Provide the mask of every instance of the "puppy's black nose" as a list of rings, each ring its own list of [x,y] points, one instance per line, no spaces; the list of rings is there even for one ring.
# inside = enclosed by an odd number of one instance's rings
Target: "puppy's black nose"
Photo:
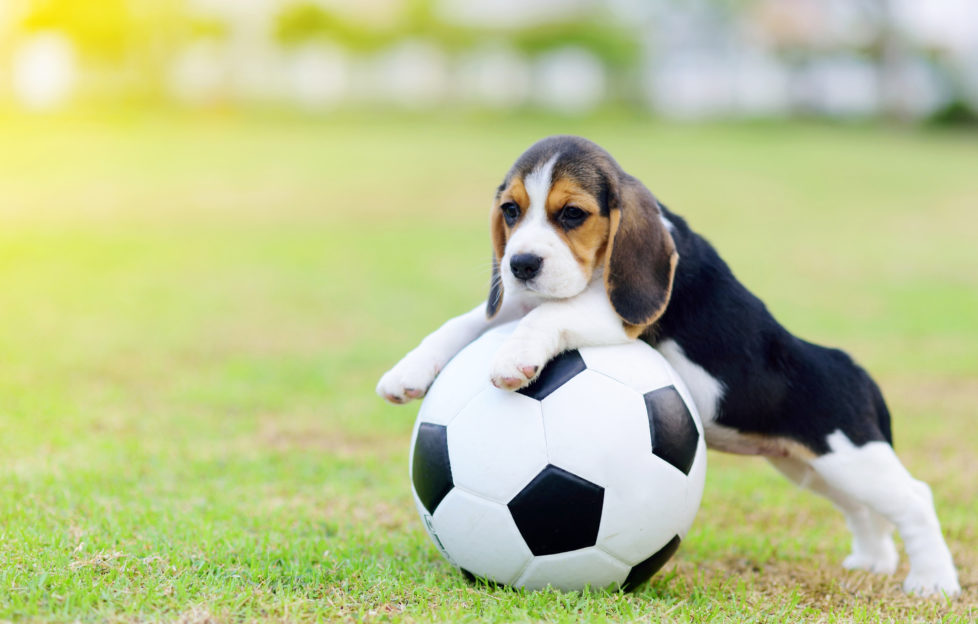
[[[517,254],[511,257],[510,265],[512,272],[518,279],[526,281],[532,279],[539,273],[543,260],[539,255],[527,253]]]

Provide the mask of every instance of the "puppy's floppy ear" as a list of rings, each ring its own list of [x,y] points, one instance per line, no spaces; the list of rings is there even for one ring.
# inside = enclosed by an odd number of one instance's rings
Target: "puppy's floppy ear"
[[[491,319],[497,314],[502,302],[503,290],[500,268],[500,264],[505,251],[505,228],[501,211],[493,209],[490,219],[490,227],[493,251],[491,282],[487,299],[486,310],[487,318]]]
[[[609,239],[606,254],[604,279],[608,296],[617,314],[629,325],[643,328],[655,322],[664,312],[670,298],[678,256],[673,238],[660,218],[660,212],[655,198],[639,181],[626,174],[619,174],[618,180],[611,183],[608,196],[610,224]]]

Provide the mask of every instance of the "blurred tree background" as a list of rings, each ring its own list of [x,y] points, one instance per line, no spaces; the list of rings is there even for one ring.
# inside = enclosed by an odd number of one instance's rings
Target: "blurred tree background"
[[[370,0],[354,3],[326,0],[0,0],[0,105],[37,110],[57,109],[79,103],[136,102],[201,107],[276,105],[323,112],[364,107],[423,109],[452,107],[513,110],[540,109],[567,115],[582,115],[606,107],[623,107],[678,118],[818,116],[861,119],[882,116],[902,120],[973,120],[978,109],[978,5],[968,0],[935,0],[924,4],[910,0],[607,0],[548,0],[530,3],[513,0]]]

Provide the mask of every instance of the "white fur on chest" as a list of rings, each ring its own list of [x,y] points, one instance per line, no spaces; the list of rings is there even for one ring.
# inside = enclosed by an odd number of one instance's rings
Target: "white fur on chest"
[[[725,389],[720,381],[713,377],[699,365],[693,362],[688,358],[680,345],[675,340],[665,340],[655,346],[676,371],[688,388],[701,417],[704,427],[708,428],[715,425],[717,407]]]

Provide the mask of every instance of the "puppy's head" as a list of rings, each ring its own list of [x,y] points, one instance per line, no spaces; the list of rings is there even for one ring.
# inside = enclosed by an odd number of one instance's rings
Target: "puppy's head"
[[[623,172],[611,156],[596,144],[580,137],[554,136],[535,143],[515,162],[497,191],[490,218],[493,247],[493,277],[486,312],[491,317],[498,311],[505,291],[543,300],[569,298],[581,293],[594,279],[603,279],[612,305],[625,324],[645,328],[663,313],[670,295],[677,256],[673,241],[661,218],[656,198],[636,179]]]

